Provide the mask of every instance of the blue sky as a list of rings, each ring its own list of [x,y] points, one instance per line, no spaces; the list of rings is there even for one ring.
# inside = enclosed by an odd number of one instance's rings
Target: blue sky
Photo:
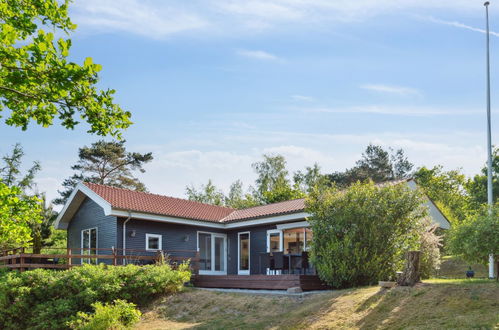
[[[210,178],[224,190],[239,177],[248,186],[254,179],[250,164],[260,159],[263,153],[282,153],[287,159],[292,172],[318,162],[325,173],[351,167],[369,142],[405,150],[411,161],[418,166],[442,164],[446,169],[460,168],[469,175],[476,173],[485,162],[485,114],[484,9],[481,1],[402,1],[250,0],[242,1],[216,0],[192,1],[87,0],[75,2],[70,11],[79,27],[73,37],[72,59],[81,62],[87,55],[103,66],[100,85],[117,89],[116,100],[125,108],[132,111],[134,124],[124,135],[130,150],[154,153],[155,160],[146,166],[147,172],[139,176],[152,192],[183,197],[186,184],[203,184]],[[27,154],[26,161],[41,160],[43,169],[38,178],[39,187],[53,199],[63,179],[72,173],[69,168],[77,160],[77,148],[100,138],[86,134],[85,124],[71,132],[55,126],[45,129],[32,125],[25,133],[0,123],[0,153],[5,154],[15,142],[22,142]],[[499,90],[495,82],[499,73],[498,36],[495,32],[491,40],[493,128],[493,143],[497,141],[496,106]],[[499,32],[499,2],[491,4],[491,30]]]

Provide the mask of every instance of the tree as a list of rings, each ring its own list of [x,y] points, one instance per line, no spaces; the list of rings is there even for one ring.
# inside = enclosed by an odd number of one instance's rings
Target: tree
[[[445,171],[440,165],[429,169],[425,167],[419,168],[414,174],[414,178],[418,185],[425,193],[439,208],[442,212],[453,224],[464,220],[470,213],[474,211],[471,207],[471,198],[467,190],[468,185],[466,176],[457,170]]]
[[[423,206],[424,199],[420,191],[413,191],[404,184],[377,186],[372,181],[367,183],[356,183],[341,191],[334,187],[315,191],[306,199],[307,212],[311,215],[308,220],[314,233],[311,252],[311,257],[321,279],[335,287],[344,287],[366,285],[371,285],[380,280],[386,280],[394,277],[396,272],[402,268],[405,252],[419,248],[422,222],[427,211]]]
[[[71,1],[43,0],[31,1],[5,0],[0,2],[0,118],[3,111],[10,111],[5,121],[7,125],[19,127],[26,131],[31,120],[44,127],[53,126],[54,119],[58,119],[64,128],[73,129],[82,119],[90,126],[88,132],[103,135],[121,136],[121,131],[131,125],[130,112],[124,110],[114,103],[113,95],[115,91],[111,89],[101,91],[97,87],[101,66],[93,63],[92,58],[87,57],[81,66],[68,60],[69,52],[72,43],[70,39],[61,38],[54,40],[55,34],[68,35],[77,27],[71,21],[68,15],[68,6]]]
[[[25,191],[28,189],[32,189],[35,187],[34,178],[37,173],[41,170],[41,166],[39,162],[35,161],[31,167],[27,171],[24,175],[21,174],[21,170],[22,160],[25,154],[22,147],[18,142],[14,146],[11,154],[8,154],[2,157],[3,163],[4,161],[4,166],[0,168],[0,177],[4,183],[8,186],[16,186]]]
[[[19,188],[14,186],[10,187],[0,180],[0,250],[5,249],[24,247],[27,246],[32,239],[31,232],[31,227],[33,223],[39,223],[41,220],[41,208],[39,199],[34,196],[23,196],[23,191]]]
[[[147,153],[127,152],[125,146],[125,140],[119,141],[107,141],[101,140],[94,143],[89,147],[85,146],[79,149],[79,161],[70,168],[78,172],[73,175],[64,181],[62,185],[66,188],[64,191],[59,191],[61,197],[54,200],[54,204],[64,204],[78,182],[82,181],[141,191],[146,191],[145,185],[132,175],[132,171],[137,171],[144,173],[143,165],[149,162],[153,159],[152,153]]]
[[[382,146],[369,144],[363,154],[361,159],[357,161],[355,166],[342,172],[334,172],[328,176],[330,181],[342,187],[346,187],[357,181],[364,181],[371,180],[376,183],[406,178],[410,177],[413,165],[407,158],[402,149],[394,150],[390,148],[388,151],[383,149]]]
[[[206,185],[201,185],[201,189],[197,189],[192,185],[186,187],[186,193],[189,200],[195,201],[203,203],[221,206],[225,205],[225,198],[224,193],[215,186],[210,179]]]
[[[225,198],[225,205],[232,208],[238,209],[242,209],[251,207],[259,205],[258,201],[254,197],[254,196],[249,193],[243,193],[243,184],[241,180],[237,180],[231,184],[228,195]]]
[[[289,173],[286,168],[286,159],[281,155],[263,155],[263,161],[254,163],[251,165],[257,174],[257,178],[255,182],[256,186],[254,193],[256,199],[263,204],[267,204],[305,197],[304,194],[296,187],[292,186],[288,178]]]
[[[316,162],[312,167],[306,167],[304,172],[300,171],[300,170],[294,173],[293,178],[294,183],[302,192],[306,194],[310,193],[313,189],[328,186],[330,183],[326,175],[322,174],[319,166]]]
[[[53,224],[58,214],[53,208],[52,204],[47,202],[45,193],[37,194],[39,198],[40,212],[40,221],[35,222],[31,223],[32,242],[33,252],[38,255],[43,247],[52,246],[54,245],[58,238],[59,237],[52,237],[54,229]]]
[[[499,207],[497,206],[489,213],[488,207],[484,206],[478,214],[472,215],[467,218],[462,222],[451,227],[449,234],[448,246],[451,253],[458,255],[470,263],[476,263],[487,264],[489,254],[499,255]]]
[[[481,171],[481,174],[478,174],[468,181],[467,188],[471,197],[471,201],[475,209],[479,209],[483,205],[487,203],[487,166],[484,166]],[[493,151],[492,158],[492,170],[493,192],[494,204],[499,200],[499,148],[495,147]]]

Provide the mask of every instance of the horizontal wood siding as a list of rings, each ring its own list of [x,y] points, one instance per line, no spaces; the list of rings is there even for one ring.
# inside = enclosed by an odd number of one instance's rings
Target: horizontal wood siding
[[[67,231],[67,244],[68,248],[71,248],[73,253],[77,255],[77,250],[81,248],[81,230],[97,227],[97,240],[98,248],[108,248],[117,247],[116,234],[116,217],[112,216],[106,216],[103,209],[96,203],[87,197],[69,223]],[[113,261],[107,259],[97,260],[100,262],[109,264]],[[81,263],[80,259],[75,259],[73,263]],[[110,254],[110,252],[102,251],[101,254]]]
[[[146,250],[146,234],[156,234],[162,236],[162,250],[197,250],[197,231],[202,231],[224,233],[224,232],[212,228],[191,226],[176,224],[135,219],[132,219],[126,223],[126,249],[135,249]],[[122,236],[124,218],[119,218],[117,222],[117,241],[121,249],[122,246],[123,234]],[[132,231],[135,231],[135,237],[131,237]]]

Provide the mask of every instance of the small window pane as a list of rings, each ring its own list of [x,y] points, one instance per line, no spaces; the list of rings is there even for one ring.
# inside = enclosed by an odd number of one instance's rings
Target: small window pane
[[[159,250],[160,248],[160,238],[156,236],[148,236],[148,240],[147,249],[155,250]]]

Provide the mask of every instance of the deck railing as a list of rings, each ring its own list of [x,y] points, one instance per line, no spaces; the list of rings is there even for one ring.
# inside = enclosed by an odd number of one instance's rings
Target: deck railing
[[[199,252],[194,250],[160,250],[156,251],[133,249],[105,248],[69,248],[65,249],[55,248],[44,248],[41,253],[34,253],[27,248],[18,248],[14,249],[0,251],[0,268],[8,268],[23,271],[29,269],[39,268],[54,269],[67,269],[89,263],[92,264],[104,263],[116,266],[131,264],[142,265],[164,262],[175,268],[180,264],[188,261],[194,274],[197,274],[199,270]]]

